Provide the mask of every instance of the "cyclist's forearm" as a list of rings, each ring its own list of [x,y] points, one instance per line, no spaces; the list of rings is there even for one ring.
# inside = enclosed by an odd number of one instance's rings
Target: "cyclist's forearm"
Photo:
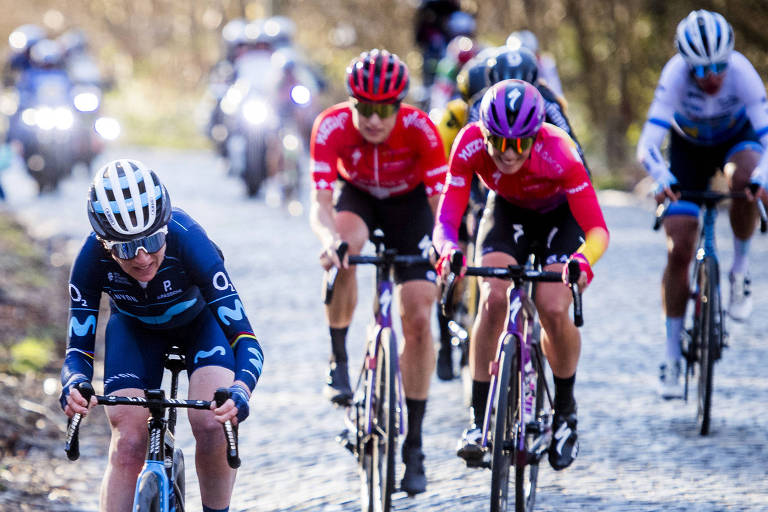
[[[319,239],[324,247],[329,247],[338,239],[338,235],[336,231],[332,202],[332,194],[328,191],[313,191],[309,216],[311,229]]]
[[[235,381],[242,382],[249,393],[253,391],[259,379],[262,372],[264,357],[262,349],[258,341],[254,335],[250,333],[241,333],[231,345],[235,355]]]

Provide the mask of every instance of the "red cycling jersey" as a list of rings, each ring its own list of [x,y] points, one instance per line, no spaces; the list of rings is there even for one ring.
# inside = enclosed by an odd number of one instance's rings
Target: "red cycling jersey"
[[[378,198],[383,198],[402,195],[424,183],[428,197],[440,193],[446,176],[447,164],[440,136],[435,126],[424,112],[412,106],[403,104],[398,112],[394,128],[387,140],[379,144],[368,143],[353,125],[351,108],[347,101],[331,107],[320,114],[314,123],[310,148],[311,160],[310,169],[316,190],[331,190],[338,175],[355,186]]]
[[[458,135],[451,154],[449,172],[439,205],[433,241],[440,254],[445,254],[449,250],[458,248],[458,229],[469,199],[472,177],[475,172],[485,185],[507,201],[519,207],[544,213],[551,210],[567,201],[572,214],[586,235],[587,251],[581,250],[592,264],[601,256],[607,245],[607,229],[594,189],[573,141],[565,132],[556,126],[544,123],[536,138],[529,157],[515,174],[501,174],[487,151],[479,121],[467,125]]]

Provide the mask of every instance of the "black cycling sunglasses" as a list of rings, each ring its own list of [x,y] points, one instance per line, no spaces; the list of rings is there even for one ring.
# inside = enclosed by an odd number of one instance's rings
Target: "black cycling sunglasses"
[[[392,103],[379,103],[363,102],[353,98],[351,101],[353,106],[358,112],[361,115],[366,118],[370,118],[373,114],[377,114],[381,119],[385,119],[398,112],[400,106],[400,102]]]
[[[522,154],[532,146],[535,140],[535,137],[514,138],[507,138],[491,134],[485,134],[485,138],[488,143],[501,153],[504,153],[507,149],[511,149],[518,154]]]
[[[122,259],[131,259],[136,257],[140,249],[145,250],[149,255],[158,252],[166,244],[167,227],[163,227],[158,231],[148,236],[134,240],[123,242],[110,241],[104,240],[104,246],[116,257]]]

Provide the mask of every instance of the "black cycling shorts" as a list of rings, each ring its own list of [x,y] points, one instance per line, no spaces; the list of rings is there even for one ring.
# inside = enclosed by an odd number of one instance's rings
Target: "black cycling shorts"
[[[723,142],[712,145],[697,145],[682,137],[674,130],[670,130],[669,158],[671,172],[677,179],[681,190],[694,191],[703,191],[708,189],[710,180],[718,169],[722,169],[734,153],[746,149],[751,149],[761,153],[763,150],[758,137],[748,121],[742,129],[732,137]]]
[[[513,256],[518,264],[524,264],[533,252],[544,266],[560,262],[565,263],[584,241],[584,232],[573,217],[567,202],[549,212],[543,213],[513,205],[490,191],[479,228],[477,243],[479,253],[484,255],[493,252],[502,252]]]
[[[434,218],[426,196],[424,186],[420,185],[414,190],[399,196],[379,199],[343,180],[338,180],[339,191],[335,204],[336,212],[347,211],[357,214],[365,223],[371,236],[376,228],[383,230],[385,247],[396,249],[400,255],[422,255],[427,258],[432,244],[431,240]],[[394,279],[397,284],[412,280],[427,280],[434,283],[436,279],[436,274],[432,266],[426,263],[418,265],[395,266]]]

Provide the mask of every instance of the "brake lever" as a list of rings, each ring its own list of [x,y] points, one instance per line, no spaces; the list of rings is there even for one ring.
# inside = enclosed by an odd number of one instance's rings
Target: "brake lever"
[[[450,266],[450,272],[444,281],[443,286],[443,290],[441,295],[440,306],[442,314],[447,318],[451,317],[453,313],[453,294],[457,279],[461,273],[463,262],[463,254],[459,251],[454,251],[451,257]]]
[[[573,259],[568,263],[568,270],[569,286],[572,292],[574,308],[573,310],[574,322],[577,327],[581,327],[583,323],[582,296],[578,285],[578,281],[581,271],[579,263],[577,260]]]
[[[323,301],[325,305],[329,305],[331,302],[335,285],[339,270],[338,267],[333,266],[327,271],[326,271],[325,286],[323,290]],[[348,250],[348,242],[341,242],[336,251],[340,261],[342,261]]]

